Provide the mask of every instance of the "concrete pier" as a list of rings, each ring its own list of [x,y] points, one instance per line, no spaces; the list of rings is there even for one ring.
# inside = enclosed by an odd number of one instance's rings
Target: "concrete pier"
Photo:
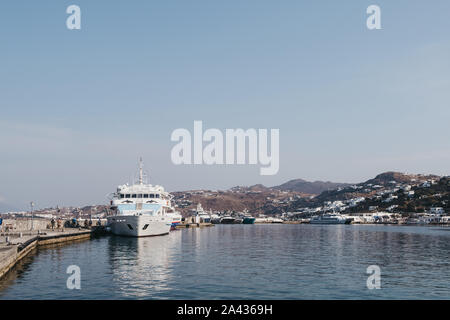
[[[24,234],[5,234],[0,237],[0,279],[18,262],[24,257],[39,246],[42,246],[90,238],[92,234],[92,230],[86,229],[71,229],[69,228],[58,231],[47,231]],[[7,236],[9,238],[7,243],[6,240]]]

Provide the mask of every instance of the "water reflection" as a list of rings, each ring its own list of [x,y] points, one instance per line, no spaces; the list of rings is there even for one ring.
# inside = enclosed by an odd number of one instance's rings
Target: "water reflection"
[[[173,258],[181,249],[181,232],[173,232],[169,235],[165,236],[141,238],[111,237],[108,240],[108,257],[112,272],[112,284],[115,289],[115,294],[127,298],[135,298],[157,296],[162,292],[170,289],[168,284],[172,277],[172,268]]]
[[[9,277],[0,288],[1,299],[162,299],[382,299],[450,299],[450,232],[445,229],[424,227],[279,225],[220,225],[210,228],[180,230],[161,237],[143,238],[106,237],[59,247],[52,247],[39,250],[37,254],[29,256],[30,262]],[[66,267],[72,264],[80,265],[82,273],[82,290],[67,290],[66,285]],[[381,290],[368,290],[366,286],[367,275],[366,270],[369,265],[379,265],[382,273]]]

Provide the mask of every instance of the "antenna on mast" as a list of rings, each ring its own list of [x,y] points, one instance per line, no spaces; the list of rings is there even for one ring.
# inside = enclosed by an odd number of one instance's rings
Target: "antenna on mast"
[[[142,157],[140,157],[139,162],[139,184],[142,185],[143,185],[143,164]]]

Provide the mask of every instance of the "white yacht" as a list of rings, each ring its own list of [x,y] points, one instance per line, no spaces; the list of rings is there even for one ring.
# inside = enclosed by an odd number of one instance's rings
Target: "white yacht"
[[[210,223],[211,221],[211,216],[207,212],[206,213],[202,207],[201,203],[198,203],[196,210],[194,215],[196,216],[196,220],[199,220],[199,222],[206,223]]]
[[[311,224],[350,224],[352,220],[352,219],[335,214],[325,214],[311,218],[310,223]]]
[[[182,221],[182,215],[179,213],[174,211],[172,212],[165,213],[171,218],[171,230],[175,230],[177,225],[179,225]]]
[[[221,217],[219,217],[221,216],[215,213],[212,213],[212,212],[211,208],[210,211],[211,223],[216,224],[220,224]]]
[[[233,217],[229,215],[225,215],[227,216],[223,216],[220,220],[220,223],[223,224],[234,224],[236,219]]]
[[[117,235],[137,237],[155,236],[168,234],[174,220],[179,218],[171,204],[172,197],[169,193],[165,192],[162,186],[144,183],[144,177],[142,159],[140,159],[139,168],[139,183],[131,185],[126,184],[118,187],[116,193],[114,193],[111,202],[111,208],[114,214],[108,217],[108,226],[113,234]]]

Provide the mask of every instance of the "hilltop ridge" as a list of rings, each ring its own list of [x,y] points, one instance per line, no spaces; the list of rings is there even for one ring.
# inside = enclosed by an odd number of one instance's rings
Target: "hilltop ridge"
[[[317,181],[311,182],[301,179],[294,179],[280,185],[272,187],[272,189],[280,190],[285,191],[295,191],[310,194],[319,194],[324,191],[334,189],[341,187],[348,186],[348,183],[338,183],[327,181]]]

